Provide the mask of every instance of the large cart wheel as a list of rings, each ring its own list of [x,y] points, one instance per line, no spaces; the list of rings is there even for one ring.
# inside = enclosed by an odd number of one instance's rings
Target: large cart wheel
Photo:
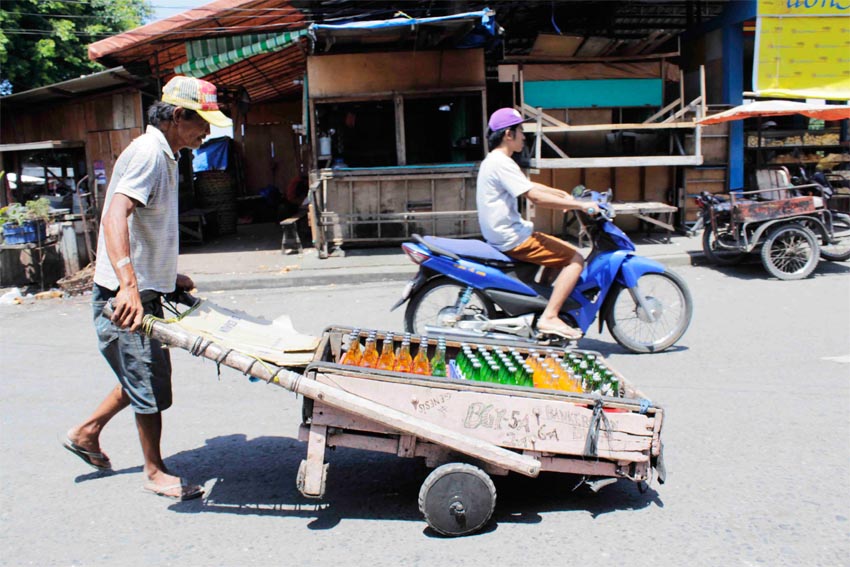
[[[419,508],[429,526],[441,534],[448,536],[460,536],[469,534],[478,530],[490,519],[496,504],[496,489],[490,477],[481,469],[468,464],[450,463],[436,468],[424,481],[420,490],[418,500]]]
[[[723,247],[718,241],[724,242],[729,241],[729,244],[733,244],[734,240],[727,231],[723,231],[718,235],[713,229],[711,225],[707,225],[703,232],[703,240],[702,244],[704,254],[711,263],[718,265],[733,265],[738,263],[745,257],[746,253]]]
[[[783,280],[796,280],[805,278],[810,275],[817,265],[819,261],[820,248],[816,237],[810,230],[798,224],[794,223],[781,226],[770,233],[763,246],[761,252],[762,262],[766,270],[772,275]]]
[[[835,243],[831,244],[823,244],[821,247],[821,258],[830,261],[845,261],[850,259],[850,215],[833,212],[833,219],[832,224]]]
[[[405,331],[419,335],[426,332],[425,326],[446,327],[453,327],[457,323],[456,307],[465,291],[466,287],[446,277],[439,277],[428,283],[409,301],[405,314]],[[496,311],[493,302],[479,291],[475,289],[469,301],[465,306],[461,315],[461,319],[491,319],[495,317]]]

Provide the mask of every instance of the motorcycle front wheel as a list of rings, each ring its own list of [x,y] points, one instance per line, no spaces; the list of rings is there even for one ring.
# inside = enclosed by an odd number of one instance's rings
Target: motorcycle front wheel
[[[662,273],[648,273],[639,278],[637,287],[643,298],[643,302],[648,311],[644,310],[633,296],[631,289],[620,287],[616,292],[611,308],[606,317],[606,323],[614,339],[623,347],[634,353],[650,353],[661,352],[674,344],[683,336],[689,325],[692,315],[692,297],[684,281],[673,272],[666,271]]]
[[[491,319],[495,317],[496,310],[492,301],[477,290],[473,290],[472,296],[459,315],[458,319],[457,308],[466,286],[448,278],[441,277],[428,282],[409,302],[405,312],[405,331],[419,335],[426,333],[425,326],[431,326],[451,328],[456,325],[457,320],[482,318]]]

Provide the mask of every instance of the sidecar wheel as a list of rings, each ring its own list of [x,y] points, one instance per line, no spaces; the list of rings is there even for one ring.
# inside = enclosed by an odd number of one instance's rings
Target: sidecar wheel
[[[796,280],[806,278],[813,272],[819,261],[820,249],[817,239],[811,231],[798,224],[786,224],[772,231],[766,240],[761,251],[762,262],[766,270],[772,275],[782,280]]]
[[[467,287],[447,277],[440,277],[434,279],[421,288],[417,294],[411,298],[405,312],[405,332],[420,334],[426,333],[425,327],[430,326],[451,328],[454,324],[448,316]],[[496,309],[492,301],[477,290],[474,290],[472,296],[467,304],[461,317],[465,319],[480,317],[491,319],[496,317]]]
[[[638,305],[628,288],[619,287],[606,318],[606,323],[614,339],[622,346],[632,352],[639,353],[648,353],[661,352],[676,343],[687,330],[692,317],[693,303],[691,295],[684,281],[676,274],[668,270],[662,273],[646,273],[638,279],[638,288],[652,313],[647,313]]]

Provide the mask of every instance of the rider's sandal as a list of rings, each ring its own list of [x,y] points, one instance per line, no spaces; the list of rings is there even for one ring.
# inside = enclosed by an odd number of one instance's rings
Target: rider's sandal
[[[567,326],[560,328],[554,328],[542,327],[538,325],[537,329],[540,333],[557,336],[569,340],[577,340],[582,338],[583,334],[580,330]]]

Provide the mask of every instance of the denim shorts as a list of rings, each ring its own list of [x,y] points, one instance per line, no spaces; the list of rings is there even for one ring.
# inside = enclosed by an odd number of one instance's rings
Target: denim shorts
[[[145,414],[159,413],[172,405],[171,368],[170,354],[160,342],[142,334],[121,329],[103,314],[103,307],[110,298],[114,297],[117,293],[94,283],[92,297],[93,317],[99,343],[99,349],[115,373],[123,389],[129,397],[131,406],[136,413]],[[159,317],[163,317],[163,309],[159,295],[143,304],[144,313]]]

